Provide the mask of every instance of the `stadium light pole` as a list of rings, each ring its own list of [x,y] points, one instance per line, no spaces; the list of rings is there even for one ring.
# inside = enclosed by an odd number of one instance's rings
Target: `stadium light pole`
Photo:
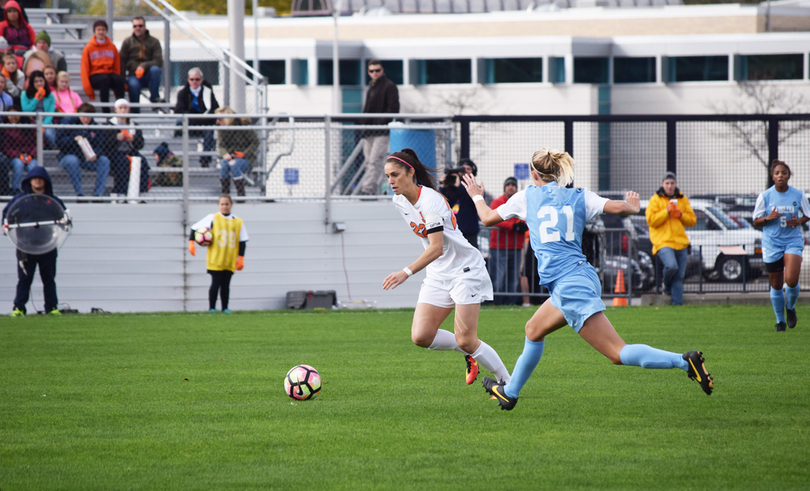
[[[333,114],[340,114],[342,111],[341,106],[339,84],[339,63],[338,40],[338,18],[340,14],[340,8],[341,0],[336,0],[333,4],[334,33],[333,40]]]

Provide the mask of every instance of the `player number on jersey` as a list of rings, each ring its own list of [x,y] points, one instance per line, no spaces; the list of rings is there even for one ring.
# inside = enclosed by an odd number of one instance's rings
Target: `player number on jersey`
[[[220,247],[225,247],[236,248],[236,235],[234,231],[220,230],[218,240],[217,242]]]
[[[548,219],[542,222],[539,227],[541,243],[554,242],[560,241],[561,237],[560,230],[556,228],[559,219],[558,214],[558,210],[550,206],[544,206],[539,209],[537,216],[539,220],[548,217]],[[574,230],[574,214],[570,205],[564,205],[561,212],[566,216],[567,225],[565,235],[565,241],[573,241],[576,237]]]
[[[425,223],[417,224],[414,222],[410,222],[410,225],[413,231],[418,237],[426,238],[427,236]]]

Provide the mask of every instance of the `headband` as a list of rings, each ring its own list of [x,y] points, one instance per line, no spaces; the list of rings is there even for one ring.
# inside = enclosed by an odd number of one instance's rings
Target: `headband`
[[[394,159],[395,159],[405,164],[409,167],[415,170],[413,166],[404,160],[395,156],[391,155],[392,156],[389,156],[387,160]]]

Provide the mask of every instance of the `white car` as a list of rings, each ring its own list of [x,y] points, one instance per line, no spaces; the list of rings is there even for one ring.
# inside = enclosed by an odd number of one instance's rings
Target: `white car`
[[[752,228],[743,228],[722,210],[718,204],[708,200],[696,199],[689,200],[697,219],[695,226],[686,229],[693,255],[700,254],[702,258],[704,275],[709,279],[731,282],[741,282],[744,273],[746,280],[762,275],[764,264],[762,260],[761,249],[762,232]],[[644,215],[649,200],[642,200],[640,215]]]

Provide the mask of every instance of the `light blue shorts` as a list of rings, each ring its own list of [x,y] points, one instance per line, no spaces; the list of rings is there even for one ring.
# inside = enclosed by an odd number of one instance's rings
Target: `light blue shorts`
[[[552,305],[561,311],[569,325],[578,333],[587,319],[596,313],[607,310],[601,298],[601,283],[595,270],[589,263],[583,262],[570,272],[550,285]]]
[[[784,254],[788,254],[797,255],[801,257],[804,249],[804,242],[803,238],[800,238],[788,245],[767,245],[763,244],[762,253],[763,262],[768,263],[773,263],[782,258]]]

